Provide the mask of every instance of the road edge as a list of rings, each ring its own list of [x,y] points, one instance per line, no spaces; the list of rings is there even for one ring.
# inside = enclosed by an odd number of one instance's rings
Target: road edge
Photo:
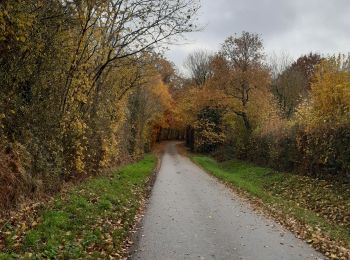
[[[222,184],[235,196],[236,196],[244,202],[248,204],[251,209],[256,213],[266,218],[275,222],[285,229],[292,233],[296,238],[301,240],[304,242],[316,251],[321,254],[327,259],[336,259],[328,256],[318,248],[315,247],[312,243],[308,243],[306,238],[303,233],[301,228],[298,226],[308,226],[297,219],[293,218],[295,224],[290,224],[285,220],[289,217],[279,212],[279,210],[274,208],[260,199],[237,187],[233,184],[218,178],[209,172],[189,156],[189,152],[187,148],[182,144],[177,145],[179,154],[185,157],[193,163],[198,167],[206,174],[210,177]]]
[[[124,259],[132,259],[133,256],[138,247],[141,236],[141,229],[143,225],[144,216],[149,204],[154,184],[155,184],[158,174],[162,164],[163,152],[163,146],[158,145],[154,152],[157,158],[157,163],[146,185],[146,191],[141,203],[142,204],[135,216],[135,222],[133,226],[130,230],[128,235],[124,242],[124,246],[125,252]]]

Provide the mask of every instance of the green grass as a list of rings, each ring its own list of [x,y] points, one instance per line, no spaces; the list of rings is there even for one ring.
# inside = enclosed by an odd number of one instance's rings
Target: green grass
[[[25,258],[31,259],[44,258],[76,259],[81,258],[105,258],[108,254],[117,258],[120,253],[122,244],[134,223],[135,216],[141,205],[141,199],[145,194],[147,183],[157,162],[154,155],[147,155],[140,162],[129,165],[115,171],[110,176],[96,177],[81,184],[64,196],[56,198],[52,206],[41,213],[39,224],[34,228],[29,229],[19,244],[16,235],[16,227],[7,226],[6,248],[5,252],[0,253],[0,259]]]
[[[234,160],[232,160],[220,163],[209,157],[200,155],[191,155],[191,159],[217,178],[246,192],[251,196],[261,199],[266,205],[271,205],[281,211],[287,216],[291,216],[310,226],[313,231],[309,233],[310,239],[317,239],[311,235],[316,230],[320,230],[328,236],[337,241],[342,241],[347,248],[350,248],[350,190],[349,185],[336,183],[330,183],[326,181],[289,173],[284,173],[275,171],[269,168],[259,167],[250,163]]]

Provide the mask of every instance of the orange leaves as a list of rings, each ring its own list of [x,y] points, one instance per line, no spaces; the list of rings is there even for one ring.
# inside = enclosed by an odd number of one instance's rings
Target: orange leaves
[[[159,78],[161,77],[157,77],[154,79],[154,83],[150,86],[151,92],[161,105],[162,106],[164,110],[171,110],[172,108],[172,103],[173,101],[171,95],[170,95],[168,86]]]
[[[168,127],[169,121],[170,120],[169,116],[173,108],[173,101],[171,95],[170,95],[168,86],[162,81],[159,75],[156,75],[150,82],[147,86],[143,88],[144,95],[145,99],[145,111],[148,121],[152,125],[156,125],[163,128]]]
[[[213,89],[206,86],[201,88],[195,87],[190,87],[183,91],[177,102],[176,113],[179,125],[181,125],[184,127],[189,124],[193,124],[196,119],[198,114],[200,110],[206,107],[210,107],[225,108],[230,105],[230,98],[225,95],[221,90],[217,89]]]

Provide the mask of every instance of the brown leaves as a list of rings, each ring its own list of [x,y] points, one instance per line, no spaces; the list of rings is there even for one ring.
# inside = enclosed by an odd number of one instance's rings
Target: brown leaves
[[[42,209],[44,202],[33,202],[29,204],[28,203],[24,204],[20,208],[9,213],[7,217],[3,216],[0,220],[0,251],[4,250],[7,247],[11,246],[14,250],[18,250],[23,241],[24,236],[28,230],[37,226],[40,219],[40,213]]]
[[[339,183],[332,183],[329,181],[315,179],[303,176],[289,176],[282,182],[276,182],[270,187],[266,186],[266,189],[276,194],[282,195],[285,199],[296,202],[299,206],[311,210],[331,222],[345,227],[350,228],[350,212],[349,208],[350,204],[350,188],[348,185]]]
[[[330,258],[339,259],[350,259],[350,241],[347,217],[349,213],[350,192],[348,184],[342,185],[338,183],[315,179],[309,177],[283,173],[270,172],[269,168],[256,167],[244,162],[235,162],[231,164],[226,162],[218,165],[218,167],[222,166],[226,173],[220,176],[225,183],[236,192],[245,200],[249,202],[256,211],[261,212],[277,221],[294,233],[296,237],[304,240],[311,245],[317,250],[323,253]],[[250,187],[254,187],[253,191],[245,185],[240,185],[243,183],[248,183]],[[227,180],[224,176],[230,176]],[[235,181],[232,179],[235,175]]]

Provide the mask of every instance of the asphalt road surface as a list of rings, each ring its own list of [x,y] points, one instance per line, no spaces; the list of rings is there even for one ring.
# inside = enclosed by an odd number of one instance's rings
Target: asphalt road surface
[[[242,259],[267,260],[280,259],[326,259],[307,244],[299,239],[275,222],[256,213],[236,195],[213,177],[210,176],[188,159],[177,152],[175,142],[170,142],[166,145],[160,169],[143,222],[143,226],[140,231],[139,240],[136,244],[136,250],[131,259],[155,260],[198,259],[202,260],[217,259]]]

